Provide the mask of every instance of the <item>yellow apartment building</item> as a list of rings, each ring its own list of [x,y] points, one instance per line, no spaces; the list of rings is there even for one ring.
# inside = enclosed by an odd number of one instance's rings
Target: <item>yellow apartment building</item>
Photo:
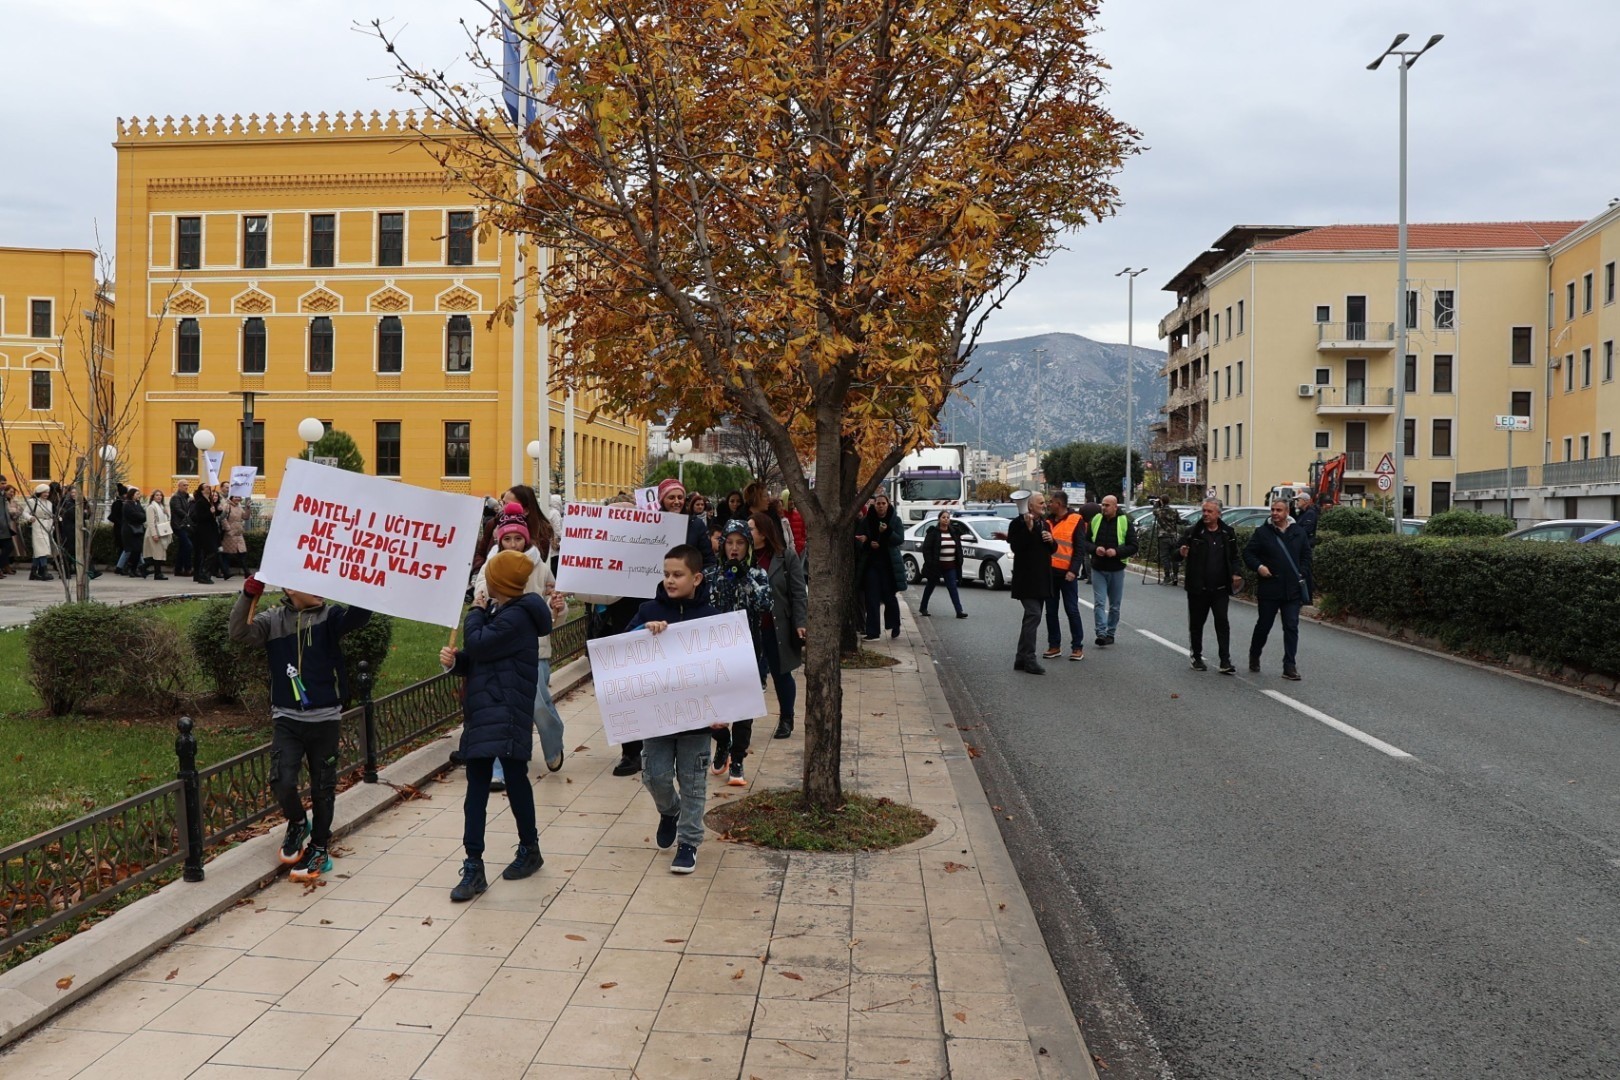
[[[117,129],[117,385],[137,388],[142,422],[121,451],[131,477],[143,484],[169,484],[201,474],[195,432],[207,428],[229,466],[248,463],[259,466],[262,493],[276,495],[286,459],[305,453],[298,423],[311,416],[352,435],[370,472],[429,488],[483,495],[520,481],[534,483],[537,470],[525,449],[540,434],[539,385],[549,339],[531,317],[525,324],[524,363],[514,364],[513,327],[490,316],[511,294],[518,274],[516,239],[479,226],[475,196],[454,187],[421,141],[414,116],[373,114],[120,120]],[[559,392],[545,394],[549,445],[542,482],[548,487],[572,433],[572,496],[594,500],[638,484],[646,454],[643,423],[591,414],[594,403],[584,393],[571,402]]]
[[[1409,228],[1408,352],[1395,356],[1396,228],[1392,225],[1340,225],[1311,229],[1257,244],[1206,277],[1210,331],[1208,369],[1209,484],[1231,505],[1256,504],[1276,485],[1307,480],[1312,461],[1347,455],[1346,501],[1370,501],[1378,495],[1378,466],[1384,455],[1404,454],[1403,515],[1425,517],[1454,505],[1459,473],[1505,460],[1505,435],[1494,428],[1494,416],[1513,413],[1535,416],[1547,406],[1545,382],[1537,358],[1547,354],[1544,302],[1549,246],[1582,227],[1581,221],[1414,225]],[[1396,380],[1405,387],[1405,429],[1396,432]]]
[[[25,493],[37,482],[73,478],[81,458],[100,430],[95,397],[87,392],[94,372],[110,371],[104,345],[114,326],[109,321],[97,332],[95,322],[108,316],[108,298],[97,281],[96,255],[89,251],[0,247],[0,456],[0,471]]]

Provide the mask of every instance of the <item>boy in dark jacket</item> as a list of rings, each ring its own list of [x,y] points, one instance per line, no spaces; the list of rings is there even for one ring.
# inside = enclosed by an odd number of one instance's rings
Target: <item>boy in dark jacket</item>
[[[678,845],[671,867],[673,873],[690,874],[696,869],[695,855],[703,837],[703,816],[707,800],[706,769],[710,760],[709,727],[645,739],[642,747],[643,781],[661,815],[656,837],[658,847],[662,850]],[[628,630],[644,628],[656,635],[665,631],[670,624],[719,615],[720,611],[697,598],[703,582],[704,553],[695,546],[684,544],[671,549],[665,557],[662,594],[643,604]]]
[[[332,869],[329,847],[337,784],[341,716],[346,695],[341,637],[369,623],[371,611],[333,604],[308,593],[286,590],[284,603],[267,612],[254,613],[265,586],[256,576],[249,576],[230,614],[228,626],[231,640],[265,648],[270,676],[272,725],[271,786],[288,822],[280,857],[282,864],[291,865],[290,880],[309,883]],[[306,821],[298,780],[300,761],[306,761],[312,784],[312,823]]]
[[[506,779],[508,799],[517,827],[519,842],[513,862],[502,872],[503,879],[516,880],[530,876],[544,865],[538,841],[533,792],[527,776],[534,730],[534,704],[538,691],[540,638],[552,630],[551,612],[544,597],[524,591],[535,565],[521,552],[504,549],[488,559],[483,568],[487,597],[478,597],[465,617],[463,649],[442,648],[440,659],[452,672],[465,678],[464,723],[460,749],[468,777],[464,805],[464,860],[461,880],[451,893],[452,901],[467,902],[487,889],[483,860],[487,806],[495,762],[499,759]]]

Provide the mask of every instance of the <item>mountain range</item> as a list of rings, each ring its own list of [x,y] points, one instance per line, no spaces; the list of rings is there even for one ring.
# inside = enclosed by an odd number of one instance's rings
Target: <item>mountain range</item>
[[[1166,359],[1163,350],[1099,342],[1071,333],[1054,333],[978,344],[966,368],[970,379],[948,403],[939,420],[946,441],[965,442],[993,454],[1007,456],[1035,446],[1043,450],[1074,441],[1120,442],[1124,439],[1126,393],[1123,375],[1129,362],[1132,378],[1133,445],[1145,449],[1167,389],[1160,372]]]

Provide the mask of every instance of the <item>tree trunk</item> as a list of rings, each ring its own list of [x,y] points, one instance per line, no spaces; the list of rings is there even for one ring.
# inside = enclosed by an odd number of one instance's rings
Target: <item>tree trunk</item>
[[[841,805],[841,743],[842,708],[841,653],[837,641],[852,587],[853,550],[832,515],[820,514],[807,523],[811,548],[816,554],[816,581],[809,594],[807,645],[804,660],[805,681],[803,791],[807,804],[820,809],[833,809]]]
[[[853,575],[854,565],[852,539],[848,530],[840,530],[844,534],[837,539],[847,558],[846,567],[848,575],[840,595],[842,601],[839,646],[842,653],[855,653],[860,649],[861,629],[861,605]],[[846,437],[841,440],[841,465],[838,489],[838,499],[841,506],[850,506],[855,498],[859,481],[859,456],[855,454],[851,441]]]

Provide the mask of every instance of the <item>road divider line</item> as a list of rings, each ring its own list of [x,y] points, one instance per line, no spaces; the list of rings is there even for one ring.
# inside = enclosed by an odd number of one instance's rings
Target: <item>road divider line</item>
[[[1143,636],[1187,657],[1191,656],[1190,650],[1155,633],[1137,627],[1135,631]]]
[[[1411,759],[1413,755],[1364,732],[1310,706],[1272,689],[1262,689],[1263,694],[1305,715],[1380,752],[1397,759]]]

